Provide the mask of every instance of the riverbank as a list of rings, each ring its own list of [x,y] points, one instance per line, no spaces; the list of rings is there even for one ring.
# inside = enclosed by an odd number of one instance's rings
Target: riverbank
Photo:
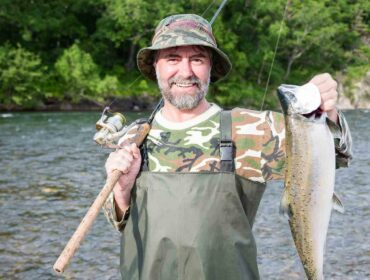
[[[159,96],[154,96],[143,93],[143,94],[131,97],[115,97],[107,98],[104,104],[98,102],[90,99],[81,99],[77,104],[67,100],[61,101],[51,99],[40,103],[32,109],[28,109],[21,106],[13,105],[6,105],[0,104],[0,112],[15,112],[62,111],[100,111],[109,105],[113,111],[122,111],[126,112],[130,111],[134,112],[143,111],[147,111],[153,109],[159,100]],[[340,109],[370,109],[370,70],[362,78],[349,82],[348,83],[349,78],[338,73],[335,77],[338,82],[338,100],[337,107]],[[277,108],[269,108],[273,110],[278,110],[278,106]],[[239,105],[235,104],[236,108]]]
[[[77,103],[65,102],[67,101],[59,102],[53,102],[45,104],[42,104],[36,108],[32,109],[25,109],[21,107],[14,106],[10,108],[6,108],[0,104],[0,113],[19,112],[69,112],[67,111],[77,112],[102,111],[108,104],[112,111],[134,112],[149,111],[153,109],[159,100],[151,99],[141,99],[143,100],[124,98],[126,99],[117,99],[111,104],[114,99],[111,99],[104,104],[98,104],[88,100],[82,100]],[[365,99],[361,100],[357,99],[355,104],[346,96],[340,92],[339,95],[337,107],[342,110],[366,109],[370,109],[370,100]],[[273,110],[278,110],[278,108],[269,108]]]
[[[134,112],[151,110],[156,104],[160,100],[153,97],[148,97],[140,98],[136,97],[128,98],[108,98],[104,104],[94,101],[86,99],[82,99],[78,102],[74,103],[67,101],[62,101],[50,100],[44,103],[38,104],[35,108],[29,109],[14,105],[10,106],[5,106],[0,103],[0,112],[8,113],[11,112],[65,112],[70,111],[75,112],[102,111],[107,105],[114,111],[130,111]]]
[[[343,75],[337,72],[336,79],[338,82],[338,91],[339,95],[338,102],[338,108],[343,109],[370,109],[370,71],[367,71],[362,77],[355,79],[349,76]]]

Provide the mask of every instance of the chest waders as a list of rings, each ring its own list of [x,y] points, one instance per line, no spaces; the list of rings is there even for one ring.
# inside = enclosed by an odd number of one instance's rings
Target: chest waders
[[[252,231],[253,222],[265,188],[265,184],[251,181],[236,175],[234,171],[234,151],[231,139],[231,115],[229,111],[222,111],[220,121],[221,139],[220,144],[221,172],[153,172],[145,171],[145,154],[143,159],[144,167],[137,180],[132,194],[131,213],[121,238],[121,274],[123,279],[198,280],[196,279],[221,280],[259,279],[259,275],[256,260],[256,247]]]

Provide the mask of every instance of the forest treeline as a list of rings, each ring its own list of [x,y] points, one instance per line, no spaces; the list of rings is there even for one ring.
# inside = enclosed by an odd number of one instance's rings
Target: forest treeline
[[[112,98],[156,98],[159,94],[155,83],[145,80],[136,69],[136,53],[142,47],[149,45],[156,25],[165,16],[178,13],[196,13],[210,20],[222,0],[179,0],[175,1],[159,0],[34,0],[30,1],[12,0],[0,0],[0,102],[2,109],[30,109],[41,108],[45,105],[60,102],[78,103],[82,100],[92,100],[103,103]],[[228,54],[233,64],[232,73],[223,81],[211,86],[209,98],[225,106],[237,105],[257,108],[261,105],[273,58],[278,35],[280,39],[271,73],[265,107],[274,106],[277,100],[272,90],[282,83],[302,84],[316,73],[326,72],[343,74],[354,79],[369,70],[370,60],[370,0],[357,0],[320,1],[314,0],[230,0],[212,25],[219,47]],[[286,7],[285,19],[281,21]]]

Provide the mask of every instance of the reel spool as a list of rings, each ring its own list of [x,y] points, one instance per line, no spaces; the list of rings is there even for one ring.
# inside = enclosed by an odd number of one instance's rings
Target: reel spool
[[[104,147],[111,148],[117,148],[116,142],[127,132],[126,119],[121,113],[115,113],[111,112],[109,107],[106,107],[103,112],[101,118],[97,121],[96,126],[97,131],[94,136],[94,141],[98,144]]]

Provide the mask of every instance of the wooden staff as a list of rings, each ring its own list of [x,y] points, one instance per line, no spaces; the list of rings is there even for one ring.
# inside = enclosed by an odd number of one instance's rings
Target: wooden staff
[[[52,268],[58,273],[62,273],[79,247],[83,240],[93,223],[99,213],[100,210],[122,174],[122,171],[114,170],[107,178],[106,183],[89,209],[74,233],[70,239]],[[151,126],[147,123],[145,123],[135,126],[126,133],[129,135],[134,135],[126,141],[123,143],[126,144],[135,143],[139,147],[142,143],[149,132]]]

